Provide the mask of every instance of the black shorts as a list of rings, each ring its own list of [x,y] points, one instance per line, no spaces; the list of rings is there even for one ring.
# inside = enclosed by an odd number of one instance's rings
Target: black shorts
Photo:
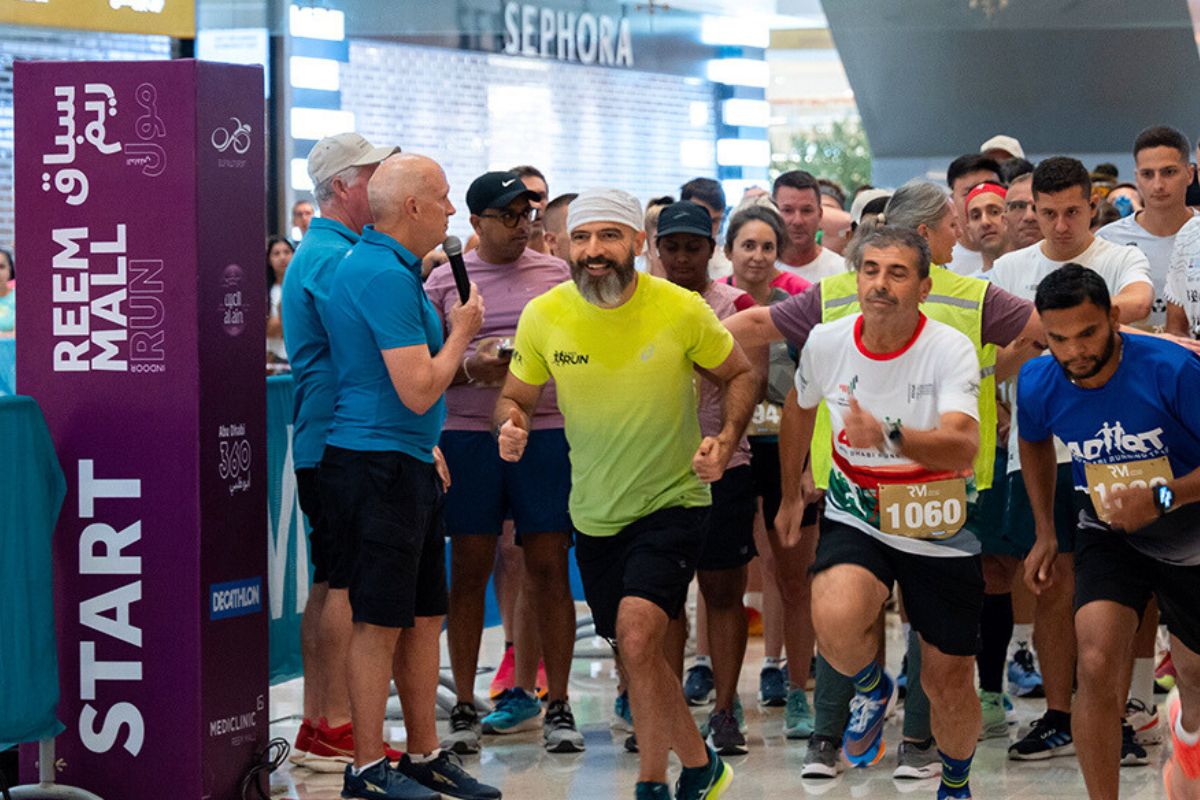
[[[327,521],[322,512],[318,467],[298,469],[295,472],[299,504],[308,522],[310,546],[310,559],[314,569],[312,582],[316,584],[328,582],[334,556],[334,545]]]
[[[612,641],[616,638],[617,615],[621,599],[627,596],[643,598],[657,605],[673,620],[682,611],[704,542],[710,507],[671,507],[660,510],[632,523],[613,536],[595,537],[576,531],[576,557],[587,602],[591,610],[597,635]]]
[[[443,515],[444,495],[434,465],[400,452],[351,451],[327,445],[320,469],[322,507],[335,540],[338,557],[330,577],[330,588],[348,588],[353,621],[394,628],[412,628],[415,617],[443,616],[447,609]]]
[[[773,437],[754,437],[749,439],[752,454],[751,467],[753,471],[754,489],[756,495],[762,499],[763,514],[766,528],[773,529],[781,501],[781,476],[778,441]],[[818,524],[823,506],[823,500],[819,503],[806,506],[802,521],[802,528]]]
[[[1079,516],[1071,463],[1057,465],[1053,514],[1059,553],[1070,553],[1074,551],[1076,530]],[[1017,471],[1009,474],[1008,492],[1007,537],[1015,543],[1021,557],[1027,554],[1032,548],[1036,538],[1035,527],[1031,505],[1025,485],[1023,472]]]
[[[698,569],[706,571],[735,569],[747,565],[757,554],[754,539],[754,520],[757,508],[751,465],[743,465],[726,470],[722,478],[712,485],[712,505],[703,549],[698,562]]]
[[[814,575],[838,565],[851,564],[865,568],[890,590],[894,582],[899,583],[910,624],[923,640],[946,654],[956,656],[975,656],[979,649],[979,628],[983,605],[984,583],[980,556],[935,557],[910,553],[893,548],[864,532],[842,523],[823,518],[815,561],[811,570]]]
[[[1081,528],[1077,531],[1074,555],[1075,575],[1075,593],[1074,606],[1076,611],[1091,602],[1107,600],[1129,607],[1141,617],[1151,596],[1156,596],[1167,629],[1193,652],[1200,652],[1200,566],[1181,566],[1157,560],[1139,551],[1129,544],[1122,533]]]

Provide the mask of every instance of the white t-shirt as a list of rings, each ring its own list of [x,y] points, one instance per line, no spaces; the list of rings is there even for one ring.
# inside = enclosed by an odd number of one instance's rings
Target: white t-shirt
[[[720,246],[716,246],[708,266],[710,279],[716,281],[733,274],[732,263],[725,254],[724,249]]]
[[[1110,295],[1114,297],[1126,287],[1138,283],[1153,284],[1150,275],[1150,267],[1146,255],[1138,248],[1118,244],[1096,237],[1088,248],[1078,256],[1068,261],[1054,261],[1047,257],[1042,250],[1043,241],[1005,255],[998,259],[989,272],[989,280],[1000,288],[1027,300],[1034,300],[1038,284],[1051,272],[1068,263],[1078,263],[1095,271],[1104,279]],[[1013,377],[1014,384],[1009,394],[1013,400],[1012,419],[1008,444],[1008,473],[1020,470],[1015,382]],[[1070,463],[1070,455],[1063,444],[1055,439],[1059,464]]]
[[[846,261],[842,256],[827,248],[821,247],[818,256],[812,261],[802,266],[791,266],[780,260],[775,263],[780,270],[789,272],[803,278],[811,283],[818,283],[822,278],[847,272],[848,267]]]
[[[1118,244],[1135,246],[1145,254],[1149,263],[1151,276],[1156,292],[1156,297],[1147,324],[1157,330],[1162,330],[1166,320],[1166,302],[1163,295],[1172,252],[1177,234],[1169,236],[1156,236],[1145,230],[1136,220],[1135,213],[1101,227],[1096,233],[1096,236]]]
[[[1186,314],[1192,337],[1200,339],[1200,217],[1194,216],[1179,231],[1176,235],[1167,273],[1163,295],[1166,301],[1181,306]]]
[[[902,456],[851,448],[844,435],[844,419],[852,395],[866,411],[882,422],[894,421],[916,431],[938,428],[942,414],[960,411],[978,420],[979,368],[974,346],[963,333],[923,316],[913,340],[901,350],[887,355],[868,353],[861,342],[861,314],[814,326],[803,349],[796,379],[799,406],[811,409],[824,400],[829,408],[833,438],[833,460],[825,513],[830,519],[855,527],[898,550],[937,557],[961,556],[980,553],[979,542],[966,528],[955,535],[933,541],[887,534],[879,530],[878,483],[918,484],[965,476],[970,499],[974,496],[974,480],[969,473],[934,472]]]
[[[982,252],[968,249],[960,243],[956,243],[952,251],[952,261],[945,266],[960,275],[970,276],[983,270],[984,264]]]

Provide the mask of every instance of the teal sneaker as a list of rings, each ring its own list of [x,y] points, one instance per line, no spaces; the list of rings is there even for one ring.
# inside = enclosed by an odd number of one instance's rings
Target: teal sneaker
[[[978,740],[1007,737],[1008,733],[1007,715],[1005,710],[1001,693],[979,691],[982,716],[982,724]]]
[[[483,718],[481,727],[484,734],[509,734],[538,729],[541,727],[541,705],[536,697],[519,688],[504,691],[499,698],[493,711]]]
[[[789,689],[786,700],[784,732],[787,739],[806,739],[812,736],[815,724],[813,712],[808,702],[805,689]]]
[[[635,795],[635,800],[672,800],[670,790],[666,784],[653,782],[640,782],[636,784]]]
[[[633,733],[634,729],[631,707],[627,692],[622,692],[615,698],[613,711],[614,717],[610,726],[612,729],[628,733]]]
[[[717,800],[729,786],[733,777],[733,771],[711,747],[706,746],[709,758],[708,764],[703,767],[686,768],[682,770],[675,787],[675,800]]]

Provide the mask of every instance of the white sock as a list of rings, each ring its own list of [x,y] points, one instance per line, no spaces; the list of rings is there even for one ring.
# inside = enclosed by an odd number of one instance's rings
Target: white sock
[[[902,622],[902,641],[907,641],[911,628],[911,624],[907,622]]]
[[[355,777],[357,777],[367,770],[377,765],[385,760],[385,756],[380,758],[361,767],[353,767],[352,772]]]
[[[1154,675],[1155,663],[1153,658],[1136,658],[1134,661],[1129,699],[1136,699],[1144,703],[1147,709],[1154,708]]]
[[[763,608],[763,592],[746,592],[744,595],[743,602],[746,607],[755,609],[761,613]]]
[[[770,668],[781,668],[783,661],[781,658],[772,657],[764,657],[763,664],[763,669]]]
[[[1200,742],[1200,730],[1193,732],[1185,731],[1182,725],[1183,716],[1181,712],[1176,720],[1174,731],[1175,737],[1184,744],[1189,746],[1193,746]]]
[[[409,753],[409,757],[412,762],[416,764],[421,764],[428,763],[436,759],[441,754],[441,749],[438,748],[428,754],[420,755]]]
[[[711,658],[707,655],[699,654],[695,656],[694,666],[705,666],[711,668]]]

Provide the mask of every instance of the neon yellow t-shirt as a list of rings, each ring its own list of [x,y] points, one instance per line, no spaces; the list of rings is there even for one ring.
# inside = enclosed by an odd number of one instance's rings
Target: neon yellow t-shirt
[[[639,274],[633,297],[619,308],[604,309],[585,301],[573,282],[565,282],[527,304],[519,320],[510,372],[528,384],[540,385],[554,378],[572,463],[571,517],[576,530],[591,536],[613,536],[631,523],[661,509],[674,506],[695,507],[711,505],[711,493],[690,468],[700,438],[693,365],[711,369],[723,363],[733,349],[733,339],[701,296],[656,277]]]

